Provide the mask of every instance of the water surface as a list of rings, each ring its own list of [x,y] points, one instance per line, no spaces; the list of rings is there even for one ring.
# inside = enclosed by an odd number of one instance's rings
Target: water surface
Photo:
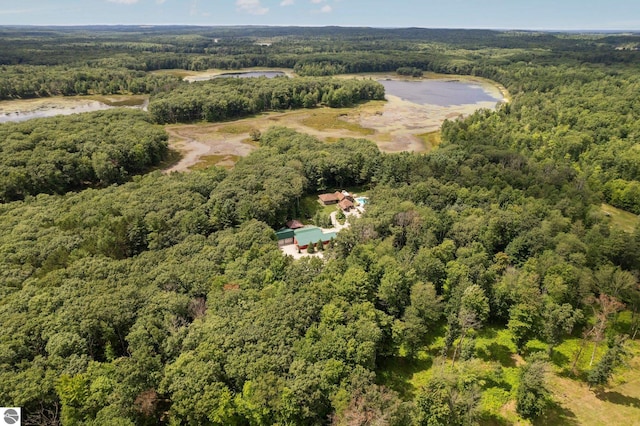
[[[422,105],[434,105],[446,107],[457,105],[464,105],[473,104],[481,102],[497,102],[501,100],[487,91],[479,84],[454,80],[428,80],[409,81],[401,80],[378,80],[385,88],[385,94],[396,96],[407,101]]]
[[[148,103],[148,99],[144,100],[142,104],[133,106],[125,106],[111,105],[98,101],[84,99],[77,97],[60,98],[56,97],[46,98],[20,100],[13,100],[0,102],[0,123],[15,122],[20,122],[32,119],[50,117],[61,115],[69,115],[104,110],[115,108],[132,108],[146,110]]]
[[[279,71],[253,71],[249,72],[233,72],[220,74],[212,76],[211,75],[201,76],[195,76],[187,77],[188,81],[205,81],[210,80],[214,78],[254,78],[261,77],[272,78],[287,75],[283,72]]]
[[[0,116],[0,123],[11,122],[19,122],[37,118],[51,117],[61,115],[68,115],[110,109],[111,107],[103,103],[95,101],[85,103],[75,106],[55,107],[51,107],[30,111],[17,111],[5,113]]]

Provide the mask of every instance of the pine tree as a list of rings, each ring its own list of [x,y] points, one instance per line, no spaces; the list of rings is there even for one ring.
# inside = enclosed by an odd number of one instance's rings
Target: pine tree
[[[603,357],[589,373],[587,380],[590,387],[594,386],[605,385],[611,377],[616,366],[618,366],[623,360],[626,353],[624,345],[625,341],[625,337],[616,336],[610,340],[609,338],[607,351]]]
[[[522,417],[530,419],[538,417],[542,414],[547,405],[548,397],[549,393],[545,385],[546,363],[540,359],[536,359],[521,367],[520,374],[520,383],[517,390],[516,397],[516,410]]]

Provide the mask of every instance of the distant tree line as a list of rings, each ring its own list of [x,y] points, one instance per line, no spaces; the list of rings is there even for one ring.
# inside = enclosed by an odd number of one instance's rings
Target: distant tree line
[[[152,74],[121,68],[70,67],[64,66],[54,67],[22,65],[18,66],[0,66],[0,100],[58,96],[67,96],[97,94],[105,95],[118,94],[146,94],[171,87],[177,83],[178,78],[167,75]]]

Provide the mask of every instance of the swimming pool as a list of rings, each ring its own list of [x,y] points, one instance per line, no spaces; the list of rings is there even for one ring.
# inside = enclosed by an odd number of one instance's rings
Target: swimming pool
[[[366,205],[368,202],[368,197],[356,197],[355,200],[361,205]]]

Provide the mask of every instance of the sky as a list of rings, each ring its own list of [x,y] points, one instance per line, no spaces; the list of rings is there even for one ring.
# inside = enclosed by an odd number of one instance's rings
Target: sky
[[[0,25],[83,25],[106,24],[164,25],[173,24],[196,25],[267,25],[403,27],[519,29],[542,30],[640,30],[640,0],[373,0],[0,0]]]

